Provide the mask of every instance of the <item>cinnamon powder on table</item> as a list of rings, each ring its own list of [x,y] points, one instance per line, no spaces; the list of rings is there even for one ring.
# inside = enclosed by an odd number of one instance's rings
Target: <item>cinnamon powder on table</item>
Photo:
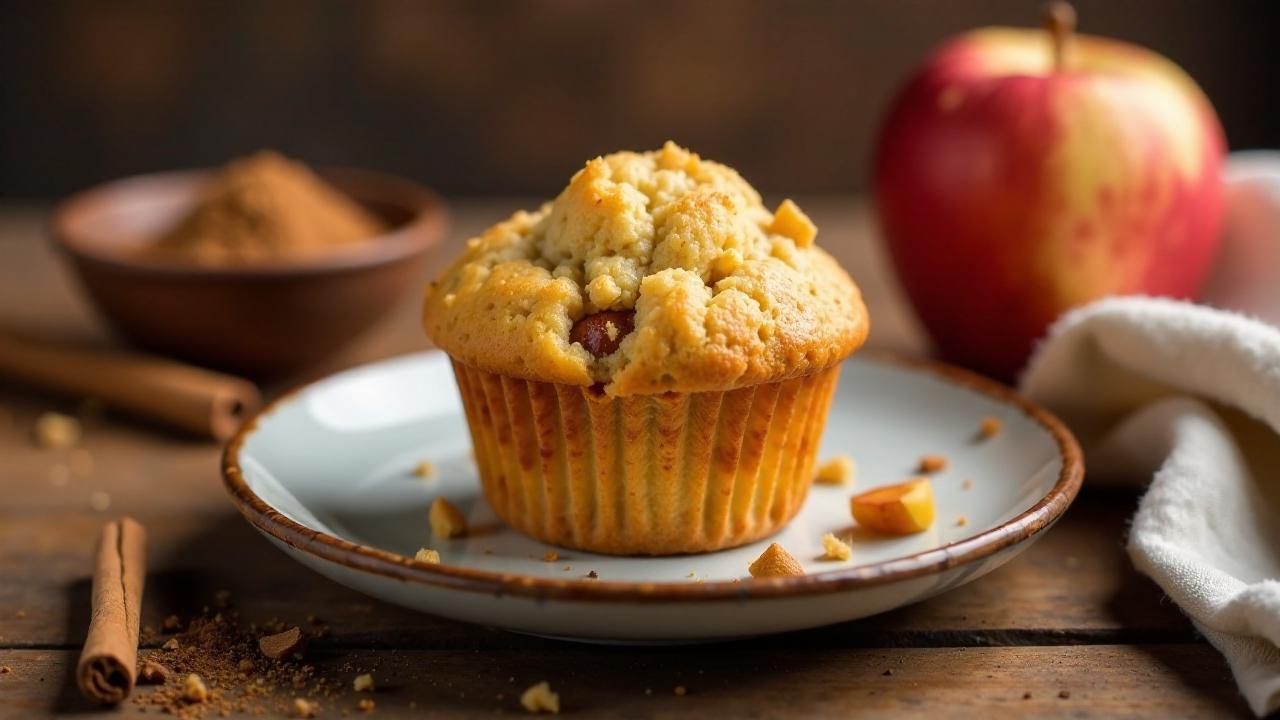
[[[143,255],[151,259],[207,266],[251,265],[286,258],[317,254],[368,240],[386,229],[381,221],[302,164],[272,151],[261,151],[251,156],[234,160],[210,179],[194,209],[166,234],[144,248]]]
[[[369,668],[339,661],[320,665],[294,655],[279,660],[265,656],[259,646],[261,637],[285,631],[285,625],[275,620],[262,625],[242,623],[235,610],[227,610],[211,615],[207,612],[182,623],[184,630],[157,649],[144,650],[141,660],[145,672],[152,665],[153,686],[133,695],[132,702],[142,708],[155,708],[183,720],[225,716],[233,714],[293,716],[292,707],[297,699],[334,709],[347,708],[355,703],[346,698],[351,676],[370,672]],[[155,642],[154,631],[144,633],[144,642]],[[203,694],[192,689],[204,687]]]

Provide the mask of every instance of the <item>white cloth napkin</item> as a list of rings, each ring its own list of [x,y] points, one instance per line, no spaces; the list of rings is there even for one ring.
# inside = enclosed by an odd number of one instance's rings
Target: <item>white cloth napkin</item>
[[[1228,660],[1242,693],[1258,716],[1280,710],[1280,328],[1280,150],[1232,153],[1226,167],[1226,213],[1223,245],[1203,296],[1205,304],[1242,311],[1252,317],[1180,302],[1137,297],[1107,299],[1063,316],[1037,351],[1022,379],[1022,389],[1070,423],[1085,449],[1090,483],[1150,483],[1131,526],[1129,552],[1137,568],[1154,579]]]
[[[1076,433],[1085,449],[1089,482],[1151,481],[1132,523],[1128,551],[1138,570],[1154,579],[1228,661],[1240,689],[1255,713],[1262,715],[1280,709],[1280,329],[1238,314],[1172,300],[1127,297],[1106,299],[1064,315],[1038,349],[1021,381],[1023,391],[1061,417]]]

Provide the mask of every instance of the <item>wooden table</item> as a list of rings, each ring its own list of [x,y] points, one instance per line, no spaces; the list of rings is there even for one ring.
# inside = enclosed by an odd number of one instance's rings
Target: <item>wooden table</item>
[[[1134,573],[1123,551],[1125,524],[1137,498],[1086,489],[1062,521],[1024,555],[981,580],[921,604],[865,620],[800,633],[740,642],[682,647],[598,647],[538,639],[417,614],[364,597],[297,565],[258,536],[232,509],[222,490],[217,461],[220,448],[110,414],[88,426],[82,446],[95,458],[92,473],[62,482],[53,468],[66,460],[63,452],[39,449],[32,442],[32,422],[44,410],[75,412],[78,403],[0,384],[0,667],[0,718],[95,713],[79,698],[70,675],[87,626],[89,551],[97,529],[108,516],[126,512],[147,525],[152,543],[143,624],[155,626],[168,614],[193,615],[225,588],[245,618],[303,623],[310,614],[325,619],[333,633],[314,643],[310,658],[322,668],[370,667],[388,689],[375,694],[378,717],[404,717],[421,712],[445,718],[522,712],[517,699],[523,687],[546,678],[560,692],[567,714],[639,718],[850,716],[862,712],[920,717],[1049,715],[1091,717],[1248,716],[1224,662],[1150,581]],[[0,321],[74,339],[102,339],[102,332],[43,238],[43,215],[37,208],[0,209]],[[823,229],[820,241],[838,255],[863,286],[875,321],[871,346],[920,353],[924,344],[888,274],[866,211],[853,199],[815,198],[803,203]],[[401,310],[332,364],[337,368],[426,346],[416,323],[417,298],[409,297]],[[490,201],[458,203],[446,253],[518,204]],[[324,718],[357,712],[351,693],[325,709]],[[125,704],[122,714],[139,713],[138,705]]]

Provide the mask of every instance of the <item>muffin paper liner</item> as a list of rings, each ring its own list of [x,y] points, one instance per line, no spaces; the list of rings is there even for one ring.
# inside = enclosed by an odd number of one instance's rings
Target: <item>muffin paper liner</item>
[[[543,542],[600,553],[661,555],[712,551],[748,543],[778,531],[797,513],[811,484],[815,457],[839,373],[840,364],[812,375],[721,392],[608,397],[597,388],[528,381],[478,370],[455,361],[453,365],[465,407],[484,494],[497,515],[514,528]]]

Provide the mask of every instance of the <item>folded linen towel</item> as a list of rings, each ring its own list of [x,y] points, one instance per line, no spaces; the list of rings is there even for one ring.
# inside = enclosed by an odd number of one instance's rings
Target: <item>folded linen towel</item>
[[[1073,428],[1085,449],[1091,482],[1151,481],[1132,523],[1128,551],[1137,568],[1157,582],[1191,619],[1199,631],[1226,657],[1240,688],[1254,712],[1260,716],[1280,709],[1280,329],[1242,315],[1184,302],[1141,297],[1108,298],[1068,313],[1057,323],[1032,360],[1020,383],[1024,392],[1054,412]]]

